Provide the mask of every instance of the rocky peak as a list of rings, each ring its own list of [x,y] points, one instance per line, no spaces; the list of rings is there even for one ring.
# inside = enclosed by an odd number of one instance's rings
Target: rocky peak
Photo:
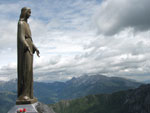
[[[125,103],[125,105],[128,109],[128,113],[150,113],[150,84],[146,84],[148,85],[142,85],[138,88],[134,90],[129,90],[127,96]]]

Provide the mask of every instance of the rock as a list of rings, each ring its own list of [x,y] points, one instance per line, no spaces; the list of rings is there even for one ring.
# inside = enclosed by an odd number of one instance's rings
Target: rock
[[[52,108],[48,106],[45,104],[38,102],[37,106],[36,107],[37,111],[40,113],[55,113]]]
[[[55,113],[52,108],[42,103],[38,102],[37,102],[33,104],[29,104],[15,105],[11,110],[10,109],[8,113],[17,113],[17,111],[21,110],[26,109],[26,113]]]
[[[128,113],[150,113],[150,84],[146,84],[148,85],[142,85],[138,88],[133,90],[128,91],[128,94],[125,102],[125,106],[127,106],[128,111],[125,112]]]

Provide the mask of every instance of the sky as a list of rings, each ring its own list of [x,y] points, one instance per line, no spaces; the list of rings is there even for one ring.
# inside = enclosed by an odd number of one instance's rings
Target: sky
[[[31,16],[28,21],[31,29],[33,42],[38,48],[40,52],[40,59],[34,54],[34,80],[42,82],[65,81],[70,79],[73,77],[78,77],[86,74],[90,75],[99,74],[109,76],[123,77],[140,81],[150,80],[150,13],[149,0],[76,0],[6,0],[0,0],[0,70],[0,80],[8,81],[17,78],[17,25],[22,6],[31,8]]]

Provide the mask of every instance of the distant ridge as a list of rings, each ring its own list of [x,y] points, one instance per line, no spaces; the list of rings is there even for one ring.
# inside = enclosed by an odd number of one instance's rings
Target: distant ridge
[[[35,82],[34,85],[34,93],[37,98],[42,102],[47,103],[45,104],[54,103],[64,99],[71,99],[81,97],[92,94],[109,93],[115,92],[117,91],[129,89],[138,87],[141,83],[139,83],[135,81],[117,77],[109,77],[102,75],[97,74],[89,76],[90,75],[84,75],[77,78],[73,77],[72,79],[65,82],[57,82],[49,83]],[[3,91],[14,92],[14,93],[16,92],[17,82],[16,80],[11,80],[11,81],[3,83],[0,86],[0,92]]]
[[[146,85],[142,85],[138,88],[130,90],[116,92],[111,94],[107,94],[91,95],[76,99],[70,100],[64,100],[58,103],[51,105],[50,105],[54,110],[57,113],[150,113],[150,84]]]
[[[101,75],[97,75],[99,74],[95,75],[91,75],[91,76],[86,75],[76,78],[75,77],[65,82],[44,83],[40,82],[35,82],[34,85],[34,93],[35,97],[37,97],[39,101],[44,103],[46,104],[50,104],[58,102],[62,100],[66,100],[78,98],[83,97],[89,95],[106,93],[110,93],[122,90],[132,89],[137,87],[142,83],[139,83],[135,81],[121,78],[117,77],[108,77]],[[2,102],[1,100],[5,99],[5,103],[11,103],[10,105],[14,104],[12,102],[16,103],[15,102],[16,96],[16,92],[17,82],[16,80],[12,80],[12,81],[1,83],[0,84],[0,110],[3,109],[7,110],[6,109],[4,106],[5,106]]]

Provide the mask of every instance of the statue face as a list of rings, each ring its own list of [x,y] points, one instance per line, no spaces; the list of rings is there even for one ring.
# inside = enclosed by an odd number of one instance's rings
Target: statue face
[[[31,15],[31,10],[29,9],[26,14],[26,16],[28,19]]]

